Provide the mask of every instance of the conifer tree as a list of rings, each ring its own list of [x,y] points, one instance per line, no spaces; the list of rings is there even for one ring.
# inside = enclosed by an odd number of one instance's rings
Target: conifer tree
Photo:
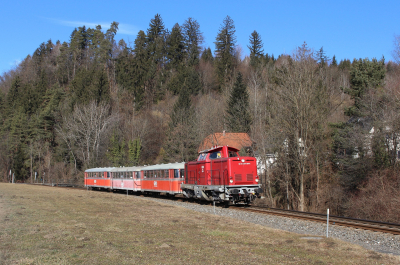
[[[316,53],[315,59],[320,66],[322,67],[326,66],[329,60],[329,59],[326,54],[324,50],[323,51],[323,47],[321,47]]]
[[[172,29],[171,33],[168,37],[167,42],[167,56],[168,60],[169,68],[180,70],[181,66],[182,67],[185,55],[184,52],[184,45],[183,38],[179,24],[175,24],[173,28]]]
[[[174,105],[172,114],[171,115],[171,120],[167,134],[167,138],[164,145],[165,154],[169,156],[164,157],[164,162],[189,161],[195,158],[197,154],[196,150],[198,143],[195,141],[196,137],[196,131],[195,131],[193,118],[194,114],[194,110],[192,106],[189,90],[185,88],[182,88],[177,101]]]
[[[345,88],[344,91],[351,96],[354,101],[354,105],[346,109],[345,114],[348,116],[354,116],[358,117],[363,116],[362,110],[363,106],[363,97],[369,89],[376,89],[383,85],[383,81],[385,76],[385,65],[383,57],[379,62],[374,58],[372,61],[365,59],[354,60],[351,66],[350,71],[350,88]]]
[[[231,78],[235,65],[235,56],[234,58],[236,44],[235,27],[233,21],[228,15],[223,21],[218,34],[216,38],[215,45],[216,69],[219,82],[220,86],[224,86],[227,81]]]
[[[70,45],[70,49],[72,56],[73,66],[72,73],[73,77],[79,69],[79,67],[83,65],[87,66],[86,63],[86,57],[85,57],[87,46],[88,48],[88,38],[86,28],[84,25],[83,27],[79,27],[79,28],[74,30],[71,35]]]
[[[124,165],[123,161],[124,159],[125,147],[125,143],[123,138],[120,142],[120,138],[115,131],[114,131],[110,139],[110,145],[108,149],[107,155],[108,159],[112,162],[112,165],[118,167],[118,166],[122,166]]]
[[[164,91],[165,86],[163,86],[166,82],[165,65],[166,67],[166,44],[167,32],[165,29],[164,24],[160,15],[156,13],[156,16],[151,21],[148,30],[147,29],[146,51],[149,57],[149,60],[147,64],[145,83],[145,99],[148,106],[154,102],[162,98]]]
[[[190,17],[183,23],[182,27],[182,31],[184,39],[184,44],[187,57],[186,61],[188,66],[198,65],[200,58],[201,45],[203,42],[203,37],[201,32],[199,23],[194,19]]]
[[[249,48],[250,52],[250,63],[253,67],[257,67],[260,63],[263,57],[263,44],[261,38],[261,37],[258,32],[254,30],[253,33],[251,33],[249,40],[250,41],[250,45],[246,46]]]
[[[141,142],[140,137],[128,142],[129,156],[129,164],[135,166],[139,165],[141,150]]]
[[[149,54],[147,50],[148,46],[146,35],[143,30],[139,31],[134,43],[135,45],[133,52],[134,53],[132,78],[133,80],[133,91],[135,99],[135,105],[136,109],[140,109],[143,103],[144,95],[145,91],[145,87],[147,87],[150,82],[148,81],[151,76],[148,76],[149,63],[150,57],[149,59]]]
[[[158,64],[163,62],[164,58],[165,43],[164,42],[165,33],[166,33],[164,24],[160,15],[156,14],[154,18],[150,21],[149,27],[147,31],[147,44],[148,44],[147,48],[150,58],[150,60],[151,64],[155,64],[158,65]]]
[[[243,78],[241,73],[239,72],[237,76],[236,81],[233,87],[230,97],[228,101],[226,113],[227,125],[231,132],[243,132],[247,133],[250,132],[250,127],[252,123],[251,116],[249,110],[249,96],[244,83],[243,82]]]
[[[209,46],[208,48],[203,51],[201,56],[201,60],[205,61],[203,62],[208,62],[212,63],[214,62],[214,58],[212,54],[212,52]]]
[[[330,65],[334,67],[338,66],[337,65],[337,61],[335,55],[332,57],[332,61]]]

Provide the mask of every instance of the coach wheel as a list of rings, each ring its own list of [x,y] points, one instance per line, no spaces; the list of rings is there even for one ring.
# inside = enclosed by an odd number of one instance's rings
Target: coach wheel
[[[229,201],[225,201],[223,205],[224,208],[229,208],[230,204],[230,202]]]

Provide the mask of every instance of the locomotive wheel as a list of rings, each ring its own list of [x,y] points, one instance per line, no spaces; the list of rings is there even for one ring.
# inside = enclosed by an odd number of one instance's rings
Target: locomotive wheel
[[[225,201],[223,205],[223,208],[229,208],[230,204],[230,202],[229,201]]]

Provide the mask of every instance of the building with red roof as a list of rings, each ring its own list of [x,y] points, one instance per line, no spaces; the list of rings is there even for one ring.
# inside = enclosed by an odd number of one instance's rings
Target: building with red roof
[[[222,146],[227,145],[233,147],[234,147],[240,150],[243,148],[249,148],[251,147],[253,142],[252,141],[247,133],[226,133],[225,131],[221,133],[213,133],[206,137],[200,145],[198,151],[202,151],[208,149],[209,149],[214,146]]]

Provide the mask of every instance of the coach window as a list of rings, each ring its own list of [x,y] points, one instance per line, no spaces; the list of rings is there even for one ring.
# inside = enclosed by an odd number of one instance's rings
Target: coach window
[[[179,169],[175,169],[174,172],[174,178],[179,178]]]
[[[183,178],[184,176],[184,169],[180,169],[180,177]]]

